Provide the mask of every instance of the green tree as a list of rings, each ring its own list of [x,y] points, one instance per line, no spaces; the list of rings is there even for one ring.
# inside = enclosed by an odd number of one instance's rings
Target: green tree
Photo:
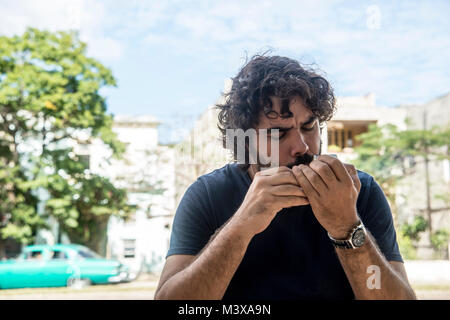
[[[373,175],[382,188],[392,207],[393,214],[397,213],[396,206],[396,194],[395,190],[398,183],[403,175],[403,159],[405,156],[398,139],[399,131],[396,125],[388,124],[381,127],[375,124],[371,124],[368,131],[356,137],[357,140],[361,141],[361,145],[354,150],[359,156],[353,161],[356,167]]]
[[[448,242],[450,238],[450,232],[446,229],[438,229],[432,234],[431,239],[431,243],[433,247],[437,250],[438,256],[440,258],[448,259]]]
[[[400,231],[406,236],[410,239],[415,242],[415,246],[417,246],[417,243],[420,239],[420,234],[426,230],[428,224],[426,220],[422,216],[418,215],[415,215],[413,222],[409,224],[407,223],[403,225]]]
[[[36,214],[37,193],[49,195],[44,217],[50,215],[56,218],[62,230],[66,231],[72,242],[82,242],[102,254],[101,244],[104,240],[105,223],[112,214],[125,218],[134,210],[133,206],[127,205],[127,196],[125,191],[114,187],[110,181],[92,173],[83,157],[75,153],[75,146],[89,146],[95,139],[99,139],[110,148],[112,157],[120,157],[126,148],[117,139],[112,130],[113,117],[107,113],[105,98],[100,93],[100,88],[107,86],[115,86],[116,82],[110,70],[94,59],[86,56],[86,44],[80,41],[77,32],[50,32],[29,28],[22,36],[0,37],[0,157],[1,161],[0,182],[2,186],[0,214],[4,222],[0,235],[0,242],[8,236],[27,242],[32,241],[35,229],[42,225],[42,217]],[[21,204],[21,209],[12,210]]]
[[[428,164],[432,161],[439,161],[445,159],[450,159],[448,147],[450,144],[450,125],[442,127],[434,126],[431,128],[415,129],[399,130],[396,125],[389,124],[382,126],[373,124],[369,126],[369,131],[356,137],[363,143],[355,150],[359,157],[355,161],[355,165],[362,170],[366,171],[374,176],[380,183],[396,213],[395,202],[395,188],[399,181],[405,177],[415,172],[415,163],[422,161],[425,165],[425,177],[424,182],[426,189],[427,200],[425,205],[426,221],[430,237],[433,233],[432,226],[432,213],[448,208],[433,209],[431,206],[430,180],[428,170]],[[407,119],[405,124],[409,127],[412,126],[411,120]],[[404,165],[408,162],[414,165]]]

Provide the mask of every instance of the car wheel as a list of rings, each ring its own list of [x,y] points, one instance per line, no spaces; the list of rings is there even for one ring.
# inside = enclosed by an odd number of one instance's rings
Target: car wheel
[[[73,278],[69,278],[67,281],[67,287],[75,289],[82,289],[91,285],[91,281],[88,279]]]

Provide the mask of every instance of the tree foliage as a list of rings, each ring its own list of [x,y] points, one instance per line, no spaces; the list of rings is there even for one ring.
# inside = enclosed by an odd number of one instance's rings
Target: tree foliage
[[[45,224],[43,218],[50,215],[56,218],[73,241],[84,243],[98,251],[94,238],[98,232],[96,228],[104,226],[110,215],[117,215],[125,218],[134,208],[126,204],[127,196],[125,191],[117,188],[106,178],[94,174],[77,150],[80,146],[88,148],[95,139],[99,139],[110,148],[112,157],[120,157],[126,148],[117,139],[112,129],[113,117],[107,113],[105,98],[100,93],[100,89],[106,86],[115,86],[116,82],[110,70],[94,59],[86,56],[86,44],[80,41],[77,32],[50,32],[29,28],[22,36],[0,37],[0,198],[0,216],[3,222],[0,232],[0,239],[12,237],[26,243],[32,241],[36,230]],[[49,195],[44,216],[37,214],[38,195]]]
[[[414,129],[400,130],[396,125],[390,124],[379,126],[375,124],[370,124],[368,132],[359,135],[357,138],[362,144],[354,150],[359,155],[355,161],[355,165],[362,170],[372,174],[380,184],[392,201],[395,197],[395,187],[399,180],[408,175],[414,172],[414,166],[417,160],[426,157],[433,161],[446,159],[450,159],[448,151],[443,149],[443,147],[450,145],[450,126],[443,127],[435,126],[427,130]],[[407,124],[411,124],[409,120],[407,118]]]
[[[413,129],[411,121],[407,118],[406,123],[408,129],[402,131],[396,126],[392,124],[388,124],[381,126],[374,124],[370,125],[368,132],[361,134],[357,138],[362,144],[355,149],[358,156],[354,163],[360,169],[373,175],[383,188],[391,204],[395,207],[395,188],[400,181],[407,176],[416,172],[416,164],[420,161],[424,163],[446,159],[450,159],[449,149],[450,141],[450,125],[444,126],[434,126],[428,129]],[[431,216],[432,208],[427,208],[427,204],[423,204],[429,213],[427,219],[422,217],[416,217],[413,223],[404,226],[403,231],[405,236],[410,237],[414,242],[418,240],[419,233],[424,231],[426,227],[431,228]],[[442,195],[435,195],[435,199],[441,197],[445,200],[446,194]]]

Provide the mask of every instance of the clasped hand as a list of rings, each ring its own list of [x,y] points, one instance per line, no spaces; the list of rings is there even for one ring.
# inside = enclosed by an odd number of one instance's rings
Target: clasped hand
[[[294,166],[292,171],[299,185],[307,197],[316,218],[323,227],[329,232],[331,236],[337,239],[345,238],[350,230],[357,224],[358,219],[356,208],[356,202],[361,186],[355,167],[350,164],[344,164],[339,160],[330,156],[324,155],[320,155],[317,160],[312,161],[309,166],[305,165]]]
[[[234,218],[242,230],[249,234],[256,234],[265,230],[278,212],[284,208],[310,204],[317,220],[331,235],[337,239],[345,237],[348,231],[357,223],[356,202],[361,185],[354,165],[346,164],[330,156],[322,155],[308,165],[294,166],[292,170],[286,167],[273,168],[257,172],[240,208],[236,213]]]

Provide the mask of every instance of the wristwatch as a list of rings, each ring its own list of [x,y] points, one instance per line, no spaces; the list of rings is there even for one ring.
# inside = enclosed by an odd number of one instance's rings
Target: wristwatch
[[[362,246],[366,241],[367,237],[367,232],[361,220],[358,225],[357,225],[350,231],[349,236],[345,239],[340,240],[336,239],[334,239],[328,232],[328,235],[335,248],[350,249],[356,249]]]

